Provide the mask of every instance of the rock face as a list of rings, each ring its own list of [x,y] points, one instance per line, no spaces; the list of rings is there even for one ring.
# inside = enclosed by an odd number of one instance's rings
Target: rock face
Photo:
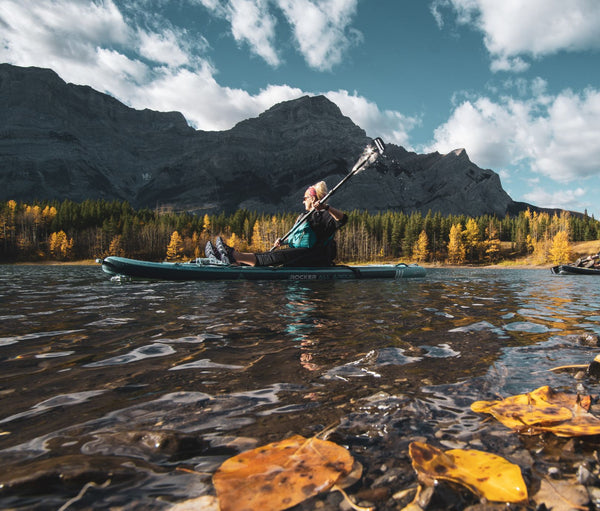
[[[276,105],[256,118],[242,121],[229,131],[208,132],[192,129],[180,113],[132,109],[111,97],[84,86],[68,85],[51,70],[19,67],[2,64],[0,70],[0,200],[69,199],[76,201],[87,199],[127,200],[136,207],[166,206],[202,212],[232,211],[241,208],[270,212],[301,209],[301,200],[305,187],[324,178],[331,188],[345,175],[370,140],[363,130],[342,114],[337,106],[324,97],[304,97]],[[385,157],[373,167],[356,176],[335,195],[334,204],[345,209],[414,211],[472,215],[513,213],[528,206],[514,201],[503,190],[496,172],[481,169],[471,162],[463,149],[444,155],[437,153],[420,155],[388,143]]]

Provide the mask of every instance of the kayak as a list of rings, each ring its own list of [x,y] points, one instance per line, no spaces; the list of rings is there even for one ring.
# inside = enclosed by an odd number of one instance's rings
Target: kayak
[[[244,280],[281,280],[304,281],[329,280],[378,279],[396,279],[420,277],[425,277],[425,269],[417,264],[356,265],[352,266],[310,267],[258,267],[217,264],[206,258],[201,258],[188,262],[152,262],[113,256],[98,260],[104,272],[114,277],[120,277],[159,280]]]
[[[555,266],[551,268],[551,273],[559,275],[577,274],[594,275],[600,275],[600,269],[592,267],[588,268],[584,267],[566,264],[562,265]]]

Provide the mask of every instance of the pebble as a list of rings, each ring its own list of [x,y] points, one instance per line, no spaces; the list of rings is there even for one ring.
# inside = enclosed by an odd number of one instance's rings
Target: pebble
[[[560,470],[556,467],[550,467],[548,470],[548,474],[551,478],[556,479],[560,478]]]
[[[577,480],[579,484],[581,484],[586,485],[590,479],[592,475],[590,471],[584,465],[580,465],[577,471]]]

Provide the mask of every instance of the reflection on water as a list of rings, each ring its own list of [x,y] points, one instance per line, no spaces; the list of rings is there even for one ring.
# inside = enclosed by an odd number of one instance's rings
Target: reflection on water
[[[430,270],[426,278],[405,281],[257,282],[172,283],[168,282],[110,282],[97,267],[4,266],[0,268],[0,398],[0,452],[6,468],[0,478],[0,507],[58,509],[91,481],[99,485],[77,504],[82,507],[163,509],[171,503],[212,492],[209,476],[228,455],[296,433],[309,436],[332,424],[338,424],[337,434],[361,456],[367,487],[382,464],[395,465],[389,457],[405,458],[409,434],[436,439],[447,447],[472,440],[484,420],[468,411],[471,401],[530,391],[544,384],[573,391],[574,382],[571,374],[548,371],[559,365],[588,363],[598,351],[580,340],[600,333],[600,288],[592,276],[553,277],[548,270]],[[595,382],[582,381],[588,392],[598,393]],[[394,508],[394,502],[383,501],[377,509]]]

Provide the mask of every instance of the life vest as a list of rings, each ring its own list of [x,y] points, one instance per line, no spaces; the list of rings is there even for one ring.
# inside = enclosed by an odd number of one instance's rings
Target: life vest
[[[316,243],[317,239],[316,235],[308,221],[308,219],[297,226],[292,233],[288,238],[288,245],[293,248],[312,248]]]

